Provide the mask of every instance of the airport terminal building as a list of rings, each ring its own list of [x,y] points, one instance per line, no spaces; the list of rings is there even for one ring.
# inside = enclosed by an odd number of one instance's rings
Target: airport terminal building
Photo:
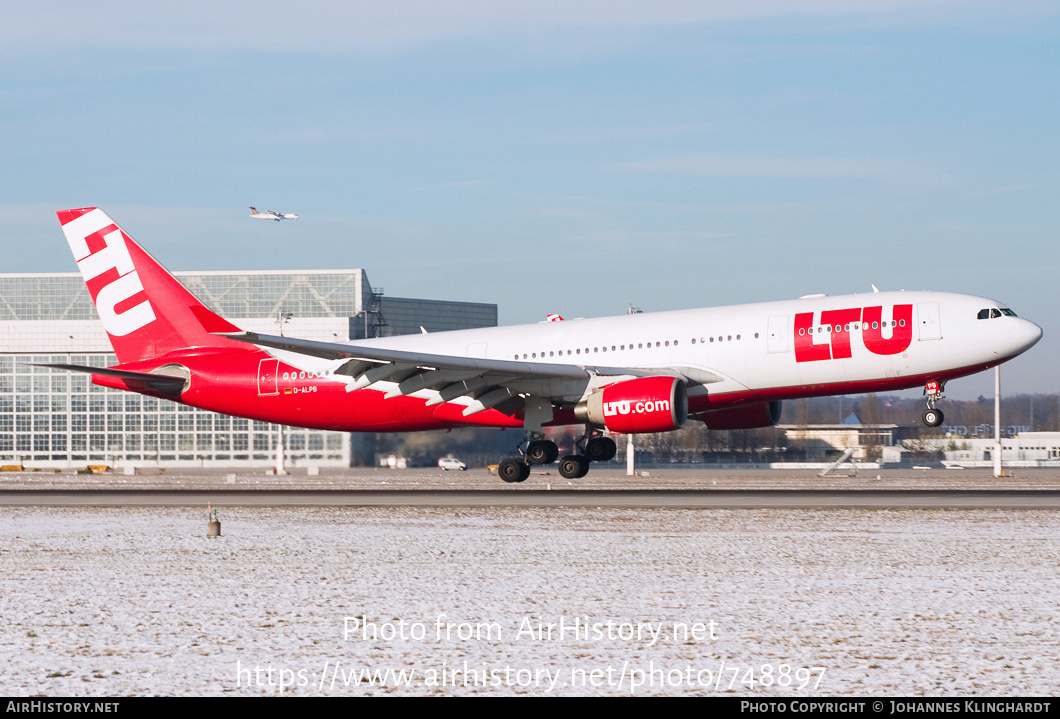
[[[119,467],[272,467],[276,461],[279,429],[272,424],[211,413],[169,401],[92,385],[89,375],[35,366],[39,363],[63,363],[105,367],[117,363],[80,273],[0,274],[0,464],[44,468],[82,468],[92,463]],[[385,296],[381,289],[372,288],[363,269],[343,270],[174,273],[180,281],[210,308],[243,329],[327,341],[341,341],[421,332],[497,326],[497,305]],[[350,466],[356,459],[349,433],[287,428],[282,432],[287,467]]]

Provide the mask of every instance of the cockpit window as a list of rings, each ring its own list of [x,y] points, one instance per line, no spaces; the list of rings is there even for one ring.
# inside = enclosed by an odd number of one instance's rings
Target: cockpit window
[[[1016,317],[1017,316],[1011,309],[1005,308],[1001,309],[995,308],[987,308],[978,310],[977,319],[991,319],[1006,316]]]

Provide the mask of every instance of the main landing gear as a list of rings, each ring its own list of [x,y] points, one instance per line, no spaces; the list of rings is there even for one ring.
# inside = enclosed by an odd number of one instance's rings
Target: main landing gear
[[[504,459],[498,467],[498,474],[503,481],[510,483],[518,483],[526,480],[529,476],[532,466],[555,462],[559,455],[559,450],[555,442],[544,439],[544,435],[538,432],[528,432],[527,436],[521,441],[517,447],[521,457]]]
[[[585,434],[575,442],[575,454],[566,456],[561,459],[558,466],[558,471],[563,478],[571,479],[584,477],[588,473],[590,463],[610,460],[615,456],[617,449],[615,442],[591,426],[587,425]]]
[[[522,482],[529,477],[530,471],[530,464],[521,459],[515,458],[509,458],[502,461],[498,467],[498,476],[504,481],[508,483],[515,483]]]
[[[935,408],[935,402],[943,397],[944,383],[936,381],[930,381],[926,384],[924,392],[926,396],[927,407],[922,416],[922,420],[925,425],[929,427],[936,427],[941,425],[944,420],[944,416],[941,410]]]
[[[531,466],[554,463],[559,456],[559,450],[555,442],[545,439],[538,433],[530,432],[518,446],[521,457],[504,459],[498,467],[498,474],[503,481],[510,483],[516,483],[524,481],[529,477]],[[608,461],[615,456],[617,449],[615,441],[589,426],[585,434],[576,441],[574,454],[559,459],[558,470],[561,476],[568,479],[584,477],[588,472],[590,463],[594,461]]]

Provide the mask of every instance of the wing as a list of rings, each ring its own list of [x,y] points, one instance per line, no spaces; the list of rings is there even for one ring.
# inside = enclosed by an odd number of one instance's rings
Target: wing
[[[354,391],[379,382],[396,383],[387,393],[386,398],[408,395],[425,390],[433,391],[427,401],[429,406],[465,397],[469,400],[464,416],[497,407],[517,397],[539,397],[561,404],[578,402],[590,389],[624,378],[665,375],[681,377],[694,384],[704,384],[723,381],[721,377],[701,370],[616,367],[519,361],[435,354],[307,340],[248,332],[236,333],[218,333],[228,338],[283,352],[334,361],[338,364],[331,374],[349,376],[347,391]]]

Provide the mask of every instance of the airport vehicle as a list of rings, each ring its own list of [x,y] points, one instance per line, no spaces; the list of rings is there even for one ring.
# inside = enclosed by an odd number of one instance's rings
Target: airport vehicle
[[[843,296],[812,295],[785,301],[380,338],[347,343],[314,341],[246,332],[206,308],[99,208],[63,210],[56,213],[120,364],[112,368],[49,365],[91,374],[93,383],[163,398],[222,413],[278,423],[332,430],[378,432],[426,430],[472,425],[524,429],[517,456],[502,461],[497,472],[507,482],[525,481],[532,465],[556,462],[564,478],[584,477],[591,462],[612,459],[617,445],[606,433],[650,433],[677,430],[691,418],[715,429],[756,428],[777,423],[782,399],[924,387],[928,404],[923,420],[934,427],[943,421],[935,406],[948,380],[980,372],[1021,354],[1039,341],[1043,330],[994,300],[967,295],[930,292],[876,292]],[[561,459],[558,445],[544,436],[544,427],[581,424],[585,431]]]
[[[456,470],[465,471],[468,467],[466,463],[454,457],[443,457],[438,460],[437,465],[445,471]]]
[[[262,212],[257,211],[255,207],[250,207],[251,213],[250,217],[257,219],[273,220],[278,222],[282,220],[297,220],[299,215],[292,213],[280,213],[275,211],[269,210]]]

